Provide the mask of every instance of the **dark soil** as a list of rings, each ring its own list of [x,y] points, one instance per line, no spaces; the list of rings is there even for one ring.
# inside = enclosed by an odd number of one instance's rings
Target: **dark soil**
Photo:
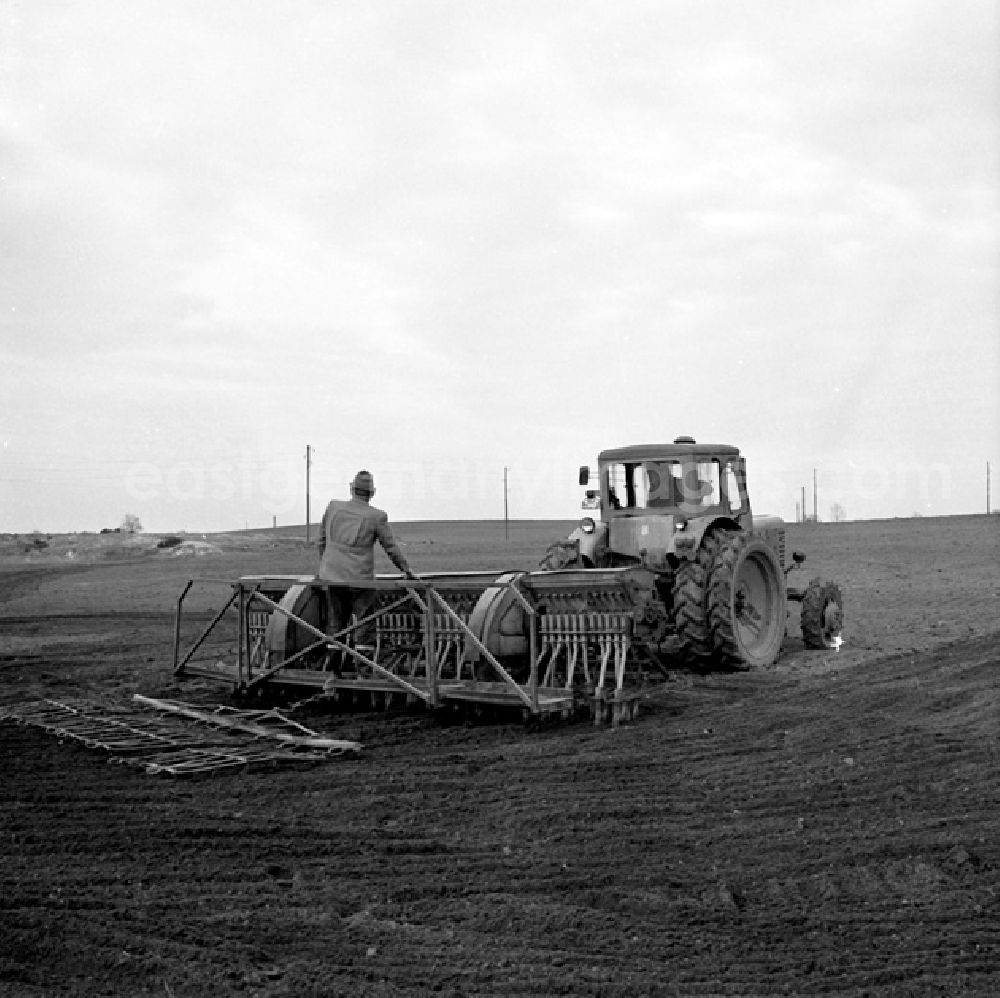
[[[935,615],[920,566],[891,588],[884,564],[858,558],[858,569],[838,576],[848,593],[878,586],[886,597],[875,629],[870,605],[853,616],[853,649],[811,657],[792,636],[779,666],[761,673],[680,676],[629,725],[614,730],[577,722],[528,729],[517,719],[301,710],[296,717],[321,733],[363,740],[364,753],[305,768],[179,781],[108,762],[108,755],[8,721],[0,724],[0,995],[308,996],[313,995],[995,995],[1000,979],[1000,635],[996,620],[955,602],[959,571],[944,573],[939,590],[950,594],[947,613]],[[169,669],[174,568],[158,569],[160,583],[131,563],[41,577],[20,565],[0,598],[0,704],[44,697],[85,696],[122,704],[135,691],[208,703],[226,701],[225,691],[198,681],[177,684]],[[998,582],[987,557],[970,586],[988,602]],[[110,607],[98,594],[134,592]],[[899,600],[901,625],[892,628],[891,600]],[[911,622],[929,607],[923,630]]]

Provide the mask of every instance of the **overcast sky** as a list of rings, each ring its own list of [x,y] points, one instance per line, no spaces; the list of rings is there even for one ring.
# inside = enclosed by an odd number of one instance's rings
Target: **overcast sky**
[[[1000,505],[999,6],[986,0],[493,2],[176,0],[0,1],[0,531],[99,530],[134,512],[149,531],[204,531],[305,521],[305,446],[312,445],[312,520],[362,466],[374,472],[380,504],[396,519],[502,518],[505,466],[512,518],[579,516],[577,468],[605,448],[691,436],[744,449],[754,509],[791,518],[817,467],[821,519],[839,502],[850,518],[984,512],[987,461],[994,467],[993,505]]]

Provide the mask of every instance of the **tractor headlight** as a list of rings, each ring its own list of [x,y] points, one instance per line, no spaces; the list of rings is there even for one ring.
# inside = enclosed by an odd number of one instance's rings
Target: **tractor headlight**
[[[686,529],[687,523],[684,519],[678,518],[675,522],[675,529],[678,531],[682,531]]]
[[[593,533],[596,528],[596,524],[593,518],[589,517],[583,517],[580,522],[580,528],[584,533],[589,534]]]

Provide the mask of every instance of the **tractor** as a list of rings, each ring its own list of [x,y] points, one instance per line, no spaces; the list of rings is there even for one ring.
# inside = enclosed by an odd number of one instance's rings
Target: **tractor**
[[[692,437],[680,436],[671,444],[637,445],[605,450],[599,454],[595,488],[588,488],[582,506],[587,512],[567,539],[551,544],[540,566],[547,571],[586,570],[639,566],[651,571],[659,606],[646,604],[645,616],[660,616],[658,652],[678,655],[694,666],[765,667],[779,656],[786,630],[786,600],[801,603],[801,631],[807,648],[839,648],[843,621],[843,596],[837,584],[817,577],[803,587],[789,583],[790,573],[801,569],[806,555],[796,551],[786,563],[785,525],[781,517],[753,515],[747,489],[745,460],[735,446],[698,444]],[[580,467],[579,484],[592,485],[591,469]]]

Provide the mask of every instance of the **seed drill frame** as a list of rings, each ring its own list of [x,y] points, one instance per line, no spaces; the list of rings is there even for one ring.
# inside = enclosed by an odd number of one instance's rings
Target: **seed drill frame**
[[[333,698],[387,707],[401,703],[422,703],[432,709],[460,702],[520,709],[526,717],[553,714],[568,716],[577,708],[588,706],[598,724],[632,720],[647,689],[634,686],[632,670],[625,670],[631,647],[632,618],[620,596],[599,613],[538,613],[534,589],[572,586],[576,572],[510,573],[469,572],[426,576],[416,581],[381,575],[366,586],[378,592],[374,613],[330,635],[320,626],[316,611],[325,582],[310,576],[250,575],[232,581],[229,599],[186,651],[181,649],[185,600],[196,580],[189,580],[176,602],[173,665],[177,677],[200,677],[227,683],[238,693],[252,693],[280,687],[298,687]],[[219,658],[199,657],[222,624],[236,620],[235,652]],[[375,629],[376,647],[367,653],[357,646],[356,633],[366,625]],[[609,590],[628,590],[628,570],[605,571]],[[518,636],[504,635],[504,620],[511,612],[524,623]],[[509,658],[501,652],[513,642],[518,645],[518,674],[513,676]]]

